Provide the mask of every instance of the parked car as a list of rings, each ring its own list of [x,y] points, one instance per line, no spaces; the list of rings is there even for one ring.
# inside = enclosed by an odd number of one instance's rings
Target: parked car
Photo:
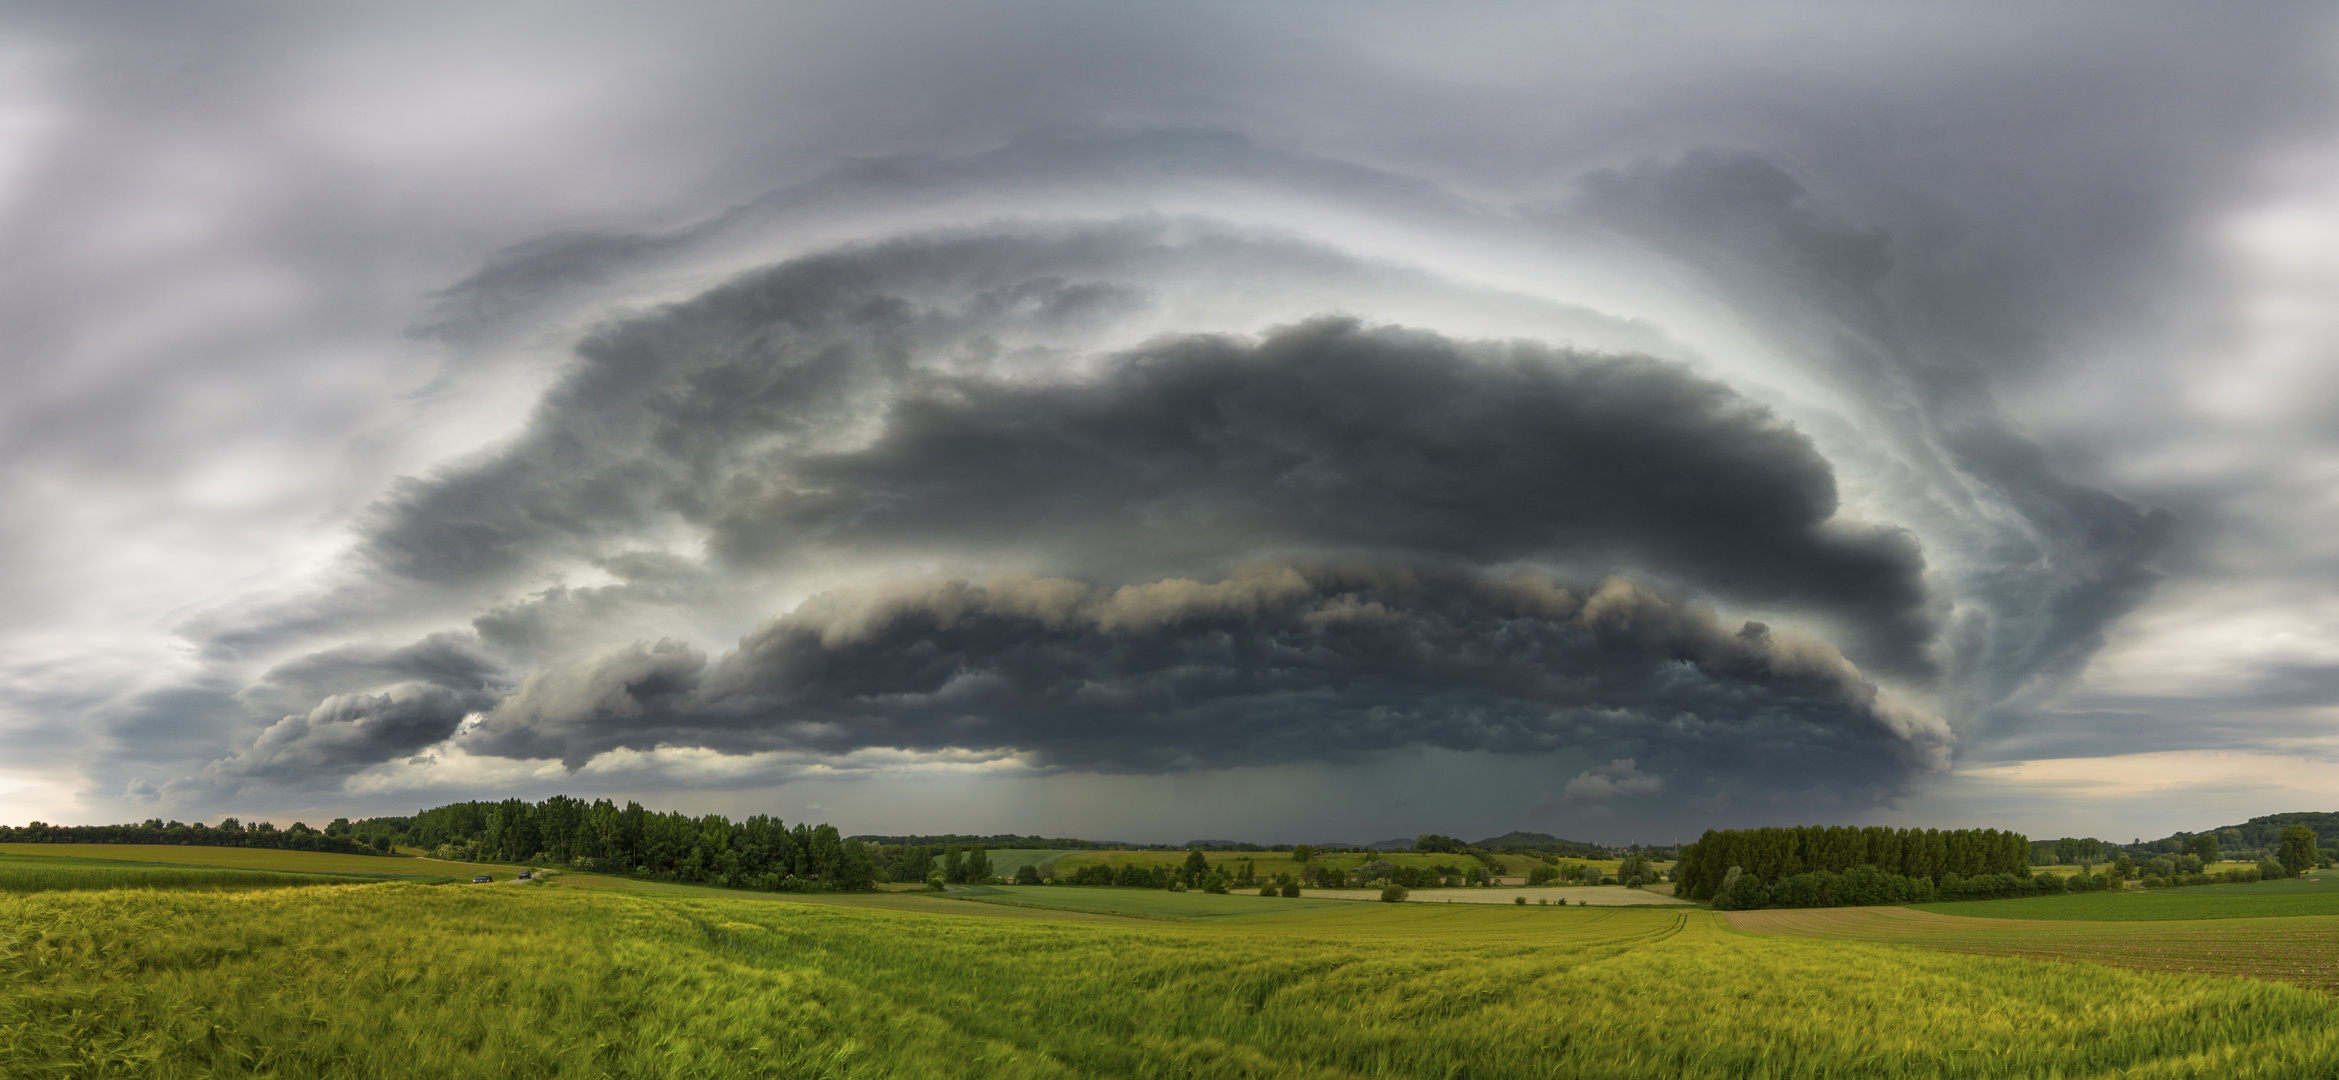
[[[473,883],[490,883],[492,880],[491,876],[486,874],[480,874],[473,877]]]
[[[534,872],[532,869],[520,872],[516,877],[520,880],[529,880],[533,878]]]

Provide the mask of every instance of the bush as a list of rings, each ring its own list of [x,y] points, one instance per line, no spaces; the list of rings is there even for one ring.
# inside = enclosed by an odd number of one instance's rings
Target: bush
[[[1521,906],[1525,905],[1527,899],[1523,896],[1514,896],[1514,903]]]
[[[1261,886],[1258,894],[1263,897],[1270,897],[1279,895],[1277,887],[1272,884]]]
[[[1527,885],[1531,887],[1540,887],[1547,886],[1559,880],[1562,875],[1559,867],[1548,865],[1541,865],[1533,868],[1530,872],[1527,879]]]
[[[1405,887],[1392,884],[1382,889],[1379,898],[1382,902],[1396,903],[1405,901],[1410,893]]]
[[[1297,897],[1301,895],[1301,889],[1299,883],[1295,880],[1285,881],[1281,888],[1281,895],[1285,897]]]

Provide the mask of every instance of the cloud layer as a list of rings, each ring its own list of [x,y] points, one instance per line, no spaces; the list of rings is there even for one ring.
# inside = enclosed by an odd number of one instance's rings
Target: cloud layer
[[[2339,671],[2339,626],[2312,583],[2339,565],[2320,518],[2333,459],[2327,354],[2334,20],[2316,9],[2082,5],[1994,13],[1821,5],[1490,5],[1468,20],[1342,4],[1157,9],[613,7],[561,22],[426,3],[379,9],[26,9],[0,18],[0,359],[12,391],[0,404],[0,733],[29,765],[0,764],[0,793],[79,785],[88,814],[255,812],[246,799],[341,812],[511,785],[749,786],[850,771],[872,826],[904,831],[885,763],[952,763],[977,805],[1118,806],[1033,792],[1158,791],[1171,818],[1207,802],[1235,819],[1171,827],[1172,838],[1250,829],[1238,808],[1377,834],[1884,815],[1980,762],[2132,750],[2339,748],[2313,693]],[[1408,784],[1485,803],[1467,823],[1393,820]]]

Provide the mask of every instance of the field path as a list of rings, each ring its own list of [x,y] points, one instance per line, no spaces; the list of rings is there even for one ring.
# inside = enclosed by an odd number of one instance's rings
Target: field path
[[[2329,993],[2339,993],[2339,915],[2153,922],[2087,922],[1974,918],[1893,907],[1759,910],[1725,913],[1732,928],[1757,935],[1834,939],[1908,945],[1961,953],[2089,962],[2147,971],[2258,978],[2299,984]]]

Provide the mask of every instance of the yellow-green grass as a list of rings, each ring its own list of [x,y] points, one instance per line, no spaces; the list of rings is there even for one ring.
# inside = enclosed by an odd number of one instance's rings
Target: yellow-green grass
[[[1374,860],[1386,860],[1394,866],[1430,869],[1440,866],[1453,866],[1466,870],[1479,864],[1473,856],[1453,854],[1419,854],[1407,852],[1338,853],[1315,856],[1304,869],[1308,872],[1324,866],[1347,871]],[[1189,854],[1184,851],[1093,850],[1070,853],[1053,860],[1057,876],[1068,876],[1081,865],[1183,865]],[[1214,866],[1231,869],[1249,859],[1256,874],[1267,879],[1279,874],[1301,875],[1303,867],[1291,858],[1290,851],[1253,853],[1231,852],[1204,852],[1205,858]],[[1498,855],[1505,876],[1522,877],[1543,863],[1533,856]],[[1604,873],[1613,873],[1619,864],[1615,861],[1561,860],[1565,863],[1588,863],[1601,867]]]
[[[255,848],[179,845],[45,844],[0,844],[0,854],[82,858],[99,860],[285,872],[330,873],[432,882],[487,873],[500,879],[516,874],[522,867],[513,865],[457,862],[387,856],[368,856]]]
[[[1375,895],[1361,892],[1322,893],[1296,898],[1260,896],[1256,889],[1222,895],[1198,891],[1173,892],[1157,889],[1053,886],[955,887],[944,896],[952,899],[1018,907],[1041,908],[1156,919],[1205,920],[1281,915],[1346,906]]]
[[[102,1077],[1112,1077],[1761,1077],[2326,1076],[2339,1067],[2339,999],[2253,980],[2192,978],[1847,942],[1740,936],[1706,911],[1367,904],[1218,923],[1122,923],[980,918],[569,887],[460,889],[394,884],[245,893],[52,893],[0,898],[0,1075]]]
[[[362,883],[365,879],[342,875],[217,868],[52,856],[0,855],[0,892],[15,893],[64,890],[139,888],[148,889],[227,889],[272,888]]]
[[[1755,933],[1893,943],[1966,953],[2093,962],[2147,971],[2255,977],[2289,982],[2339,993],[2339,916],[2321,916],[2156,922],[2085,922],[1964,917],[1937,912],[1885,907],[1731,912],[1727,917],[1736,928]]]
[[[2323,871],[2302,878],[2226,885],[2196,886],[2143,890],[2116,890],[2009,899],[1910,905],[1916,909],[1976,918],[2090,921],[2151,921],[2264,918],[2294,916],[2339,915],[2339,872]]]
[[[1080,849],[986,849],[986,855],[996,876],[1010,877],[1024,865],[1041,866],[1066,856],[1078,853]],[[936,865],[939,869],[940,862],[938,858]]]
[[[1629,889],[1619,886],[1513,887],[1512,886],[1410,889],[1408,902],[1432,903],[1515,904],[1522,898],[1528,906],[1539,906],[1546,901],[1549,905],[1590,906],[1687,906],[1692,902],[1647,889]],[[1348,895],[1370,896],[1369,892]]]

